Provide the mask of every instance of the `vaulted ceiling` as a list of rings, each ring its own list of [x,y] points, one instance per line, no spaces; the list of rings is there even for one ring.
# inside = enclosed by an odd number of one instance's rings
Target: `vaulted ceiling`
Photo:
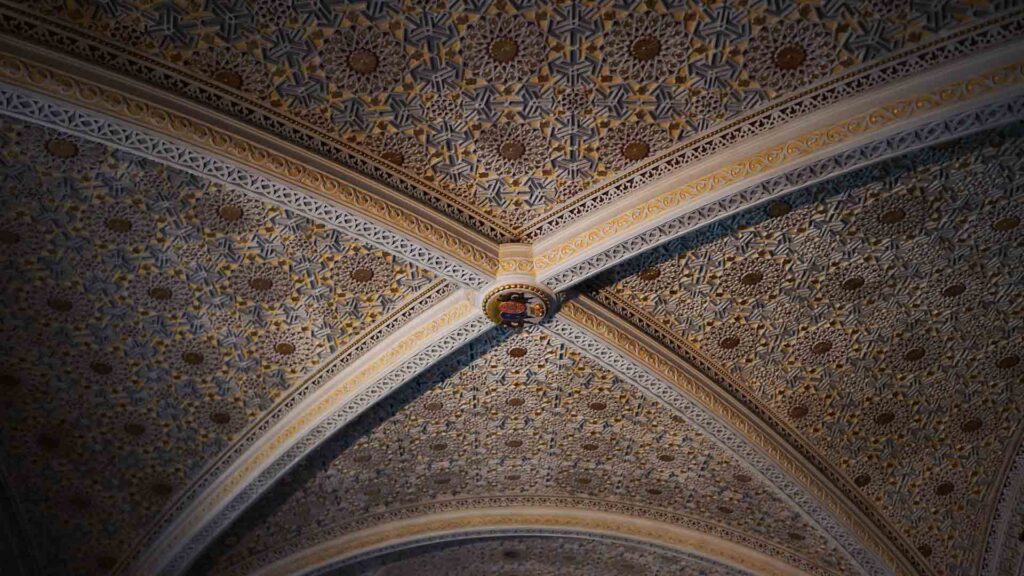
[[[1021,576],[1024,566],[1024,9],[1011,1],[750,0],[744,2],[436,0],[342,2],[333,0],[1,0],[0,25],[0,561],[23,575],[559,574]],[[510,320],[526,293],[526,327]]]

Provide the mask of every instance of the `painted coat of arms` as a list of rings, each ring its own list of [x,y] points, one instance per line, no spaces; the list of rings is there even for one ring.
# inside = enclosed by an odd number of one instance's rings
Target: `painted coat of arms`
[[[533,291],[510,287],[492,293],[485,304],[485,312],[494,323],[514,328],[520,328],[526,325],[539,323],[548,313],[548,302],[546,297]]]

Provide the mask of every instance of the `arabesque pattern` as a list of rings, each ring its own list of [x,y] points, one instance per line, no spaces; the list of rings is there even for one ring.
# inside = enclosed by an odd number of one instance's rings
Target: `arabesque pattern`
[[[929,149],[814,186],[700,230],[612,270],[596,286],[597,297],[711,371],[749,405],[795,437],[809,454],[818,454],[860,498],[892,524],[938,574],[971,574],[983,545],[993,500],[1001,486],[999,473],[1020,423],[1023,399],[1020,328],[1022,284],[1018,267],[1024,246],[1021,222],[1024,217],[1024,128],[1014,125]]]
[[[375,406],[340,434],[328,440],[289,474],[212,548],[216,553],[201,572],[242,575],[295,552],[363,527],[436,509],[462,509],[530,503],[607,509],[689,525],[775,556],[790,557],[814,574],[847,574],[853,569],[844,555],[771,487],[680,416],[605,369],[593,359],[545,331],[535,328],[511,334],[482,336]]]
[[[503,241],[542,233],[566,222],[563,217],[544,223],[555,209],[578,216],[664,173],[654,161],[676,145],[700,138],[731,122],[743,119],[745,137],[834,101],[836,95],[811,97],[798,107],[771,110],[793,95],[807,95],[828,77],[850,80],[837,92],[851,93],[1004,40],[1008,32],[980,33],[977,39],[880,73],[870,67],[907,57],[976,24],[1011,13],[1014,3],[904,2],[757,2],[707,4],[672,1],[512,2],[486,0],[309,2],[219,0],[165,2],[135,1],[91,3],[49,2],[37,8],[108,44],[88,50],[65,29],[44,34],[43,42],[179,92],[269,129],[422,200]],[[42,29],[26,24],[31,15],[11,13],[0,19],[0,26],[17,34],[38,35]],[[688,148],[669,171],[704,154]],[[714,151],[720,144],[705,142],[700,148]],[[723,146],[737,135],[719,134]],[[649,178],[637,174],[648,169],[658,172]],[[505,136],[495,146],[494,130]]]
[[[4,525],[36,547],[43,574],[248,574],[266,568],[315,574],[701,574],[705,576],[1019,576],[1024,550],[1024,272],[1024,4],[1018,0],[0,0],[0,467]],[[538,322],[516,332],[492,325],[495,318],[516,327],[525,315]]]
[[[1,123],[0,231],[3,307],[0,311],[3,438],[9,472],[17,493],[53,571],[84,573],[108,571],[162,509],[186,490],[205,468],[248,428],[335,356],[393,320],[396,313],[444,286],[434,275],[356,239],[242,193],[126,153],[42,127],[7,119]]]

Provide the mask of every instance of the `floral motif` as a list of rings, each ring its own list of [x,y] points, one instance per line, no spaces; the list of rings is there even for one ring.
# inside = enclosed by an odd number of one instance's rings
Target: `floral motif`
[[[371,253],[350,253],[345,255],[332,267],[331,272],[335,285],[342,291],[357,294],[368,294],[382,292],[388,290],[391,286],[395,276],[394,266],[385,258]]]
[[[162,431],[160,425],[153,420],[152,414],[136,409],[109,410],[104,416],[103,423],[104,432],[120,439],[120,443],[148,447],[151,443],[160,441]]]
[[[796,346],[796,354],[804,363],[814,366],[820,366],[833,365],[847,360],[850,343],[850,339],[844,331],[828,326],[823,326],[808,330],[799,340]]]
[[[186,307],[192,303],[193,294],[192,290],[187,282],[173,275],[156,273],[132,279],[129,290],[131,299],[147,311],[158,314],[171,314],[184,312]]]
[[[673,144],[669,134],[663,129],[655,125],[635,123],[623,123],[608,130],[601,142],[601,160],[608,170],[621,170],[635,163],[652,157]]]
[[[168,346],[164,353],[165,360],[174,373],[200,379],[211,377],[221,368],[222,358],[216,346],[212,346],[207,342],[199,340],[176,339]]]
[[[744,357],[753,350],[756,344],[757,335],[749,327],[728,323],[724,323],[716,326],[704,334],[702,347],[707,348],[716,357],[732,359],[739,359]]]
[[[392,165],[396,166],[416,175],[423,175],[429,168],[429,159],[425,147],[413,137],[402,134],[391,133],[371,134],[364,143],[367,150],[377,157]]]
[[[481,167],[500,176],[513,177],[528,175],[541,168],[547,158],[546,140],[539,130],[525,124],[500,123],[483,130],[476,139],[477,155]]]
[[[209,47],[204,50],[198,51],[190,57],[189,64],[204,76],[223,85],[252,97],[261,98],[265,97],[273,88],[270,75],[263,63],[247,53],[224,47]]]
[[[407,59],[401,44],[394,36],[375,27],[341,28],[325,40],[320,52],[320,57],[329,80],[338,88],[358,94],[370,95],[387,91],[400,82],[405,73]]]
[[[633,14],[614,22],[605,37],[604,54],[606,64],[612,74],[632,82],[644,83],[664,81],[677,73],[687,62],[689,51],[689,35],[684,26],[670,15],[648,12],[641,14]]]
[[[961,405],[950,411],[946,428],[950,445],[957,446],[976,441],[994,432],[993,423],[984,419],[988,408],[975,404],[970,404],[965,406]]]
[[[953,528],[980,525],[987,520],[978,503],[990,497],[1018,422],[1024,378],[1024,352],[1014,322],[1021,313],[1016,263],[1020,246],[1012,236],[993,243],[987,229],[1002,218],[1006,233],[1015,230],[1018,196],[1007,192],[1019,178],[1020,125],[910,154],[800,190],[662,245],[659,250],[680,261],[680,287],[675,292],[645,285],[640,279],[641,257],[619,266],[595,282],[597,299],[635,321],[691,361],[720,371],[723,381],[740,378],[739,395],[768,410],[846,476],[851,486],[913,542],[926,546],[930,566],[951,573],[973,570],[987,532]],[[726,280],[727,271],[746,260],[773,260],[780,268],[772,298],[750,298],[722,289],[707,295],[707,306],[696,313],[685,308],[693,292]],[[758,331],[758,345],[752,353],[732,355],[709,345],[718,331],[749,326]],[[960,476],[955,479],[930,480],[937,469]]]
[[[220,232],[234,234],[239,234],[251,231],[264,223],[267,216],[266,206],[256,198],[236,190],[224,190],[216,194],[205,194],[198,200],[197,215],[204,225],[210,229]]]
[[[261,363],[262,336],[280,325],[313,336],[317,345],[361,353],[376,340],[371,330],[389,333],[419,311],[413,303],[429,288],[431,302],[449,292],[437,289],[435,275],[330,227],[329,216],[317,222],[221,184],[125,152],[101,147],[101,163],[55,165],[27,158],[20,134],[41,131],[8,117],[0,131],[4,169],[3,204],[10,209],[0,223],[0,247],[5,268],[0,330],[5,335],[0,373],[0,441],[15,455],[4,464],[17,476],[32,535],[62,550],[59,572],[92,573],[92,552],[76,553],[79,543],[113,556],[127,554],[171,496],[202,477],[238,431],[252,419],[265,415],[286,392],[320,385],[285,367]],[[388,261],[388,293],[368,293],[357,303],[320,277],[331,263],[367,250]],[[346,303],[344,322],[325,330],[320,317],[309,313],[320,302]],[[235,203],[243,207],[238,218],[218,223],[220,209]],[[302,369],[326,366],[327,356],[310,356]],[[121,239],[142,229],[150,231],[129,245]],[[148,487],[160,481],[162,498],[149,498]],[[363,348],[349,348],[363,336],[371,336]],[[218,405],[231,417],[229,423],[215,413]],[[106,223],[111,217],[125,218],[129,225]],[[383,309],[397,311],[380,324]],[[85,509],[61,507],[72,499]]]
[[[1013,382],[1017,383],[1024,382],[1024,348],[1019,341],[1001,342],[990,346],[986,349],[977,369],[980,375],[992,382]],[[1024,385],[1017,384],[1017,390],[1008,390],[1018,394],[1024,390]]]
[[[778,92],[788,92],[817,81],[829,73],[837,63],[835,42],[827,28],[819,23],[802,20],[798,21],[786,21],[763,29],[751,39],[746,55],[746,69],[761,85]]]
[[[921,210],[921,205],[914,194],[904,193],[889,196],[872,201],[864,209],[857,222],[862,233],[868,237],[877,238],[889,238],[893,236],[914,234],[918,233],[925,219],[925,215]]]
[[[195,424],[202,430],[210,430],[225,436],[233,436],[246,427],[247,417],[244,407],[238,402],[226,400],[203,400],[194,409]]]
[[[310,366],[310,362],[316,347],[311,335],[301,330],[279,328],[266,331],[260,334],[258,341],[261,359],[270,365],[284,367],[295,370],[301,370]]]
[[[934,274],[923,286],[923,304],[931,310],[955,310],[961,312],[977,307],[985,302],[985,293],[989,283],[984,276],[970,269],[946,267],[943,274]]]
[[[781,283],[783,266],[775,260],[761,257],[753,257],[741,260],[726,268],[722,274],[721,289],[727,294],[738,297],[747,298],[766,298],[776,291]]]
[[[557,474],[555,482],[558,487],[568,494],[580,494],[594,496],[604,495],[608,485],[607,477],[602,468],[595,467],[589,468],[582,468],[573,466],[565,468]]]
[[[229,280],[234,293],[239,299],[268,304],[277,303],[291,295],[294,289],[294,285],[286,268],[280,265],[269,262],[245,262],[230,273]]]
[[[133,502],[133,506],[151,513],[159,511],[175,494],[179,488],[174,478],[169,478],[167,473],[158,473],[145,476],[136,480],[129,487],[129,497]]]
[[[628,412],[626,395],[614,388],[600,387],[582,390],[571,398],[571,408],[577,416],[589,419],[594,423],[599,423],[603,427],[609,418],[615,419],[616,415]]]
[[[637,264],[630,269],[634,272],[623,279],[637,290],[652,293],[658,293],[679,288],[681,280],[680,265],[679,261],[673,257],[665,257],[656,253],[637,258]]]
[[[515,368],[524,368],[535,366],[543,361],[547,352],[547,347],[543,341],[527,333],[516,333],[503,342],[498,348],[496,353],[503,358],[506,365]]]
[[[859,427],[864,431],[868,441],[874,444],[882,443],[886,439],[897,439],[904,429],[918,425],[913,421],[914,411],[904,400],[898,399],[878,398],[868,402],[858,415]]]
[[[36,319],[46,323],[70,326],[83,321],[93,316],[97,311],[95,305],[81,289],[53,285],[41,287],[22,295],[23,300]]]
[[[463,399],[440,394],[430,394],[425,397],[422,402],[418,402],[404,409],[414,421],[440,423],[459,418],[465,409]],[[395,428],[391,430],[404,442],[408,442],[409,438],[408,431]]]
[[[627,443],[614,434],[591,430],[555,439],[567,458],[578,458],[597,463],[611,461],[620,455]]]
[[[109,351],[95,350],[81,350],[75,354],[72,361],[73,373],[83,381],[100,389],[105,389],[120,385],[129,379],[129,367],[124,358],[117,354]]]
[[[934,467],[928,471],[920,489],[922,499],[926,499],[936,505],[943,508],[953,506],[958,502],[962,502],[970,496],[971,489],[970,474],[963,469],[950,464],[943,465]]]
[[[1013,246],[1020,247],[1024,236],[1024,203],[1019,200],[1024,194],[1018,187],[1009,193],[1012,198],[1017,199],[986,208],[982,213],[979,224],[965,228],[983,244],[998,246]]]
[[[91,172],[97,170],[107,157],[106,149],[100,144],[85,140],[81,138],[39,126],[27,125],[19,132],[19,143],[23,148],[22,154],[45,172],[58,174],[80,172]]]
[[[467,28],[462,38],[462,54],[467,68],[486,83],[507,84],[522,82],[537,72],[547,55],[547,46],[542,32],[536,25],[519,16],[503,14],[495,14],[481,17]]]
[[[515,382],[511,383],[505,383],[485,389],[483,404],[489,414],[496,417],[503,418],[534,414],[543,408],[543,403],[537,390],[523,384]]]
[[[670,514],[680,511],[740,528],[747,514],[774,517],[788,507],[757,479],[747,477],[744,494],[716,498],[718,487],[732,480],[740,465],[677,414],[621,380],[575,348],[536,328],[509,334],[494,333],[417,377],[388,401],[377,405],[350,426],[348,434],[329,441],[317,463],[303,462],[295,476],[305,479],[302,486],[281,487],[276,497],[291,498],[289,505],[260,523],[234,529],[245,535],[245,544],[224,559],[226,564],[249,552],[260,556],[247,570],[271,557],[289,553],[293,544],[281,544],[280,532],[295,524],[288,510],[303,509],[315,512],[301,524],[318,530],[303,529],[302,547],[318,539],[348,532],[352,520],[332,512],[339,509],[359,511],[358,525],[371,525],[409,505],[428,506],[442,498],[457,497],[458,506],[495,495],[515,494],[542,502],[551,493],[573,498],[588,496],[660,507]],[[547,362],[528,362],[522,370],[508,365],[510,347],[529,347],[528,341],[553,352]],[[783,520],[760,537],[787,543],[786,532],[811,532],[800,523]],[[373,500],[376,510],[368,514],[364,489],[379,485],[390,491]],[[670,423],[666,429],[650,430],[638,419],[641,413]],[[725,501],[744,513],[725,520],[715,507]],[[793,548],[830,553],[809,539]],[[552,371],[577,375],[571,379],[551,378]]]
[[[153,237],[155,230],[154,224],[148,215],[131,203],[125,202],[111,202],[96,205],[83,216],[83,224],[86,234],[96,242],[111,246],[128,246],[145,242]]]
[[[0,261],[10,262],[27,258],[33,258],[46,251],[49,247],[42,230],[23,219],[16,216],[7,216],[0,219]]]
[[[876,293],[883,284],[884,278],[881,270],[877,267],[861,262],[850,264],[840,265],[829,271],[821,282],[822,290],[829,300],[838,304],[843,304],[862,301]]]

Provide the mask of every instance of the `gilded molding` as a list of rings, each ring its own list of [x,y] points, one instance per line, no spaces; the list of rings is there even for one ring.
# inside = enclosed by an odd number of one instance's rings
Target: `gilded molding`
[[[499,275],[505,276],[512,275],[533,278],[535,270],[533,250],[533,246],[529,244],[517,243],[506,243],[499,245],[498,249],[499,257]]]
[[[485,278],[495,276],[498,269],[496,244],[468,231],[452,232],[460,226],[437,215],[429,219],[352,186],[340,178],[295,159],[290,155],[256,143],[197,118],[195,114],[162,106],[108,86],[104,86],[32,60],[39,48],[18,45],[11,40],[0,38],[0,81],[27,90],[130,123],[183,143],[192,148],[226,158],[250,171],[266,175],[277,181],[294,186],[316,197],[321,197],[380,223],[470,266]],[[225,119],[220,120],[231,128],[239,128]]]
[[[628,361],[635,362],[698,404],[700,409],[741,435],[740,442],[747,443],[757,451],[768,456],[771,462],[766,465],[779,467],[784,474],[798,483],[795,489],[813,497],[814,501],[800,504],[806,510],[817,502],[825,507],[821,514],[810,513],[815,522],[823,523],[834,517],[843,527],[826,528],[869,574],[883,574],[889,572],[879,566],[873,566],[871,555],[858,554],[854,548],[862,545],[899,575],[925,574],[875,525],[790,446],[757,418],[692,366],[685,365],[670,351],[617,318],[613,318],[614,314],[588,298],[580,296],[563,304],[559,315],[591,334],[618,353],[625,355]],[[794,498],[795,491],[784,487],[782,478],[774,478],[773,482],[789,497]],[[844,539],[837,529],[850,531],[858,541]],[[738,455],[753,465],[757,457],[752,453]],[[728,430],[722,428],[722,433],[710,433],[721,441]],[[727,448],[735,451],[742,446],[725,442]]]
[[[502,258],[500,262],[499,274],[532,274],[535,270],[535,264],[532,258]]]
[[[577,258],[600,245],[633,235],[655,224],[693,199],[718,193],[812,156],[825,153],[846,143],[899,125],[919,116],[933,114],[939,110],[979,99],[1024,84],[1024,61],[992,69],[968,79],[955,82],[921,95],[905,98],[879,106],[870,111],[817,130],[807,132],[786,142],[772,146],[658,196],[546,250],[536,256],[535,267],[539,277],[551,276]]]
[[[805,572],[743,547],[701,533],[660,522],[640,519],[613,513],[537,507],[488,509],[436,514],[399,521],[351,534],[287,558],[255,573],[264,576],[295,574],[319,574],[352,558],[395,543],[443,536],[447,539],[458,539],[468,533],[499,533],[526,529],[535,534],[546,534],[570,532],[600,538],[614,538],[641,542],[708,559],[742,569],[754,574],[769,576],[804,576]]]

